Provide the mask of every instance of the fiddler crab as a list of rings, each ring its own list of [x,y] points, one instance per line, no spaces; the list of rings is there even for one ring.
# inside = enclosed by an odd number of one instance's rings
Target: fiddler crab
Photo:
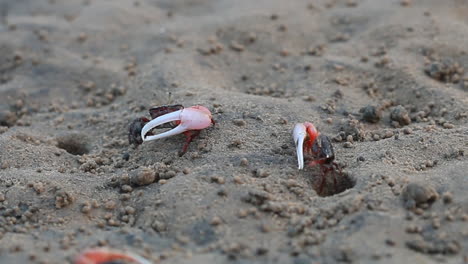
[[[129,127],[128,139],[130,144],[139,145],[145,141],[149,141],[164,138],[183,133],[186,137],[186,141],[179,155],[180,156],[185,154],[191,141],[197,136],[198,136],[201,130],[215,124],[210,111],[206,107],[198,105],[187,108],[185,108],[181,105],[168,105],[166,106],[152,107],[149,111],[152,120],[145,117],[138,118],[132,121]],[[158,134],[154,134],[154,129],[158,129],[161,128],[172,128],[171,130]]]
[[[151,264],[150,261],[138,255],[129,252],[127,253],[107,248],[92,248],[86,250],[79,255],[74,259],[74,264],[101,264],[122,263],[147,264]]]
[[[318,131],[312,123],[306,122],[296,124],[293,130],[293,136],[296,147],[296,151],[298,162],[298,169],[302,170],[304,167],[304,152],[312,159],[309,163],[309,166],[314,166],[319,165],[321,170],[321,182],[319,188],[319,193],[323,192],[327,174],[331,172],[333,173],[333,177],[335,188],[337,187],[337,182],[335,172],[337,170],[339,175],[342,175],[342,168],[334,161],[335,157],[333,147],[329,138],[329,137],[318,132]]]

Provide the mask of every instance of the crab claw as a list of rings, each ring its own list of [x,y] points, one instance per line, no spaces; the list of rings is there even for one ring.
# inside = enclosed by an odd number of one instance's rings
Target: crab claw
[[[309,150],[313,144],[318,135],[318,131],[316,129],[314,125],[308,122],[300,123],[296,124],[293,130],[293,138],[295,143],[298,162],[298,169],[304,169],[304,149]]]
[[[74,264],[93,264],[116,263],[121,261],[126,261],[137,264],[150,264],[150,261],[140,256],[130,253],[126,253],[113,250],[106,248],[94,248],[86,250],[75,258]]]
[[[293,130],[293,136],[296,148],[297,157],[298,161],[298,169],[303,169],[304,165],[303,150],[303,145],[306,135],[306,127],[301,123],[297,123],[299,124],[296,124]]]
[[[149,122],[142,128],[141,133],[141,138],[145,141],[149,141],[164,138],[183,133],[188,131],[195,130],[201,130],[210,126],[213,122],[212,118],[211,113],[206,107],[200,106],[195,106],[186,108],[159,116]],[[159,134],[146,136],[151,130],[163,124],[175,121],[178,125],[178,126],[168,131]]]

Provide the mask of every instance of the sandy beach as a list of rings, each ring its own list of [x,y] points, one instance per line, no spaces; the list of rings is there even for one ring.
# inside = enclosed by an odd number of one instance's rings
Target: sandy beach
[[[69,263],[86,248],[103,247],[136,253],[155,263],[289,263],[294,264],[363,263],[468,263],[468,0],[255,0],[21,0],[0,0],[0,263]],[[129,124],[138,117],[149,117],[150,107],[173,104],[202,105],[209,108],[217,125],[204,129],[181,158],[178,154],[186,140],[182,134],[133,146],[128,141]],[[320,189],[322,174],[318,166],[299,170],[291,131],[296,123],[311,121],[333,144],[338,171],[325,174],[325,182]]]

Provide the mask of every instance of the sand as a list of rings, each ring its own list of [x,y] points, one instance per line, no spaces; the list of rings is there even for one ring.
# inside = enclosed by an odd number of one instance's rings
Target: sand
[[[102,246],[131,251],[160,263],[468,263],[468,119],[468,53],[468,2],[463,0],[444,1],[436,0],[334,0],[321,1],[247,0],[226,1],[194,0],[133,1],[121,0],[0,0],[0,263],[71,263],[74,256],[88,247]],[[132,146],[127,140],[128,126],[133,119],[149,115],[148,108],[167,104],[204,105],[212,111],[216,125],[202,131],[182,157],[177,156],[185,140],[183,135]],[[320,191],[321,172],[313,166],[299,172],[291,132],[296,122],[312,121],[319,130],[332,139],[337,162],[344,172],[327,173],[324,190]]]

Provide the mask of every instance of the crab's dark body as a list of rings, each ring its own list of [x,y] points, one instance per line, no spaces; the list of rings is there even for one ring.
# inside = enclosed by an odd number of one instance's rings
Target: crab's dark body
[[[176,105],[167,105],[155,107],[150,108],[149,111],[151,118],[154,119],[160,116],[176,111],[184,109],[184,108],[182,105],[178,104]]]
[[[129,144],[138,145],[142,144],[143,141],[141,137],[141,131],[145,124],[150,121],[150,120],[144,117],[140,117],[140,118],[135,119],[130,123],[129,127],[128,136]]]
[[[319,134],[315,140],[315,141],[312,146],[312,153],[314,153],[316,159],[319,160],[323,160],[324,165],[325,164],[333,162],[335,157],[334,150],[329,138],[330,137],[320,134]]]
[[[342,170],[340,166],[334,161],[335,157],[334,150],[329,137],[325,135],[319,134],[316,138],[312,145],[311,150],[313,156],[313,160],[314,161],[310,162],[310,166],[319,165],[321,170],[321,182],[319,188],[319,193],[323,193],[324,186],[326,181],[326,177],[328,173],[333,173],[333,177],[335,188],[337,187],[337,183],[335,171],[337,171],[339,175],[342,175]]]

